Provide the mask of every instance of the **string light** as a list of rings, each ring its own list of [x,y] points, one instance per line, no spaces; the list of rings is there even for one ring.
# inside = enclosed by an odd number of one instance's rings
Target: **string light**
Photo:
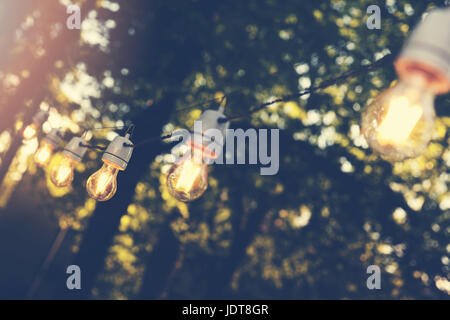
[[[206,190],[208,186],[208,174],[207,165],[198,157],[185,156],[173,164],[170,169],[167,176],[167,186],[170,194],[179,201],[187,202],[199,198]]]
[[[81,162],[88,148],[83,144],[83,139],[79,137],[73,137],[70,141],[66,146],[63,152],[63,158],[60,162],[53,166],[50,170],[50,179],[53,184],[57,187],[65,187],[70,186],[74,178],[74,170],[76,165]]]
[[[445,54],[448,50],[447,38],[450,28],[442,28],[449,23],[450,9],[434,11],[415,29],[403,51],[394,64],[400,79],[397,84],[384,92],[367,107],[362,116],[362,131],[371,147],[385,159],[396,161],[415,156],[424,151],[432,135],[435,114],[433,102],[436,95],[450,91],[450,61]],[[206,110],[196,123],[201,123],[201,129],[197,130],[195,123],[193,132],[187,138],[185,145],[188,151],[172,165],[168,172],[166,182],[170,194],[179,201],[187,202],[199,198],[208,188],[208,167],[223,151],[225,133],[230,121],[246,117],[276,103],[289,101],[336,84],[343,80],[363,74],[389,61],[393,55],[389,54],[373,63],[323,81],[317,86],[266,102],[242,114],[225,117],[223,113],[223,105],[217,110]],[[125,170],[135,147],[152,142],[174,137],[174,134],[157,138],[149,138],[135,145],[130,142],[130,132],[134,126],[130,126],[124,137],[118,136],[110,143],[102,157],[103,165],[99,170],[90,176],[86,184],[87,193],[99,202],[111,199],[117,191],[117,172]],[[80,138],[73,138],[63,152],[64,158],[60,163],[51,169],[51,180],[57,187],[68,186],[72,182],[75,164],[81,161],[87,149],[105,150],[102,146],[85,145]],[[35,156],[36,163],[42,167],[47,164],[54,150],[61,141],[59,130],[53,129],[43,140]],[[24,129],[24,137],[28,139],[36,134],[37,128],[34,124],[44,122],[42,114],[33,118],[33,123]],[[209,129],[218,130],[219,135],[207,135]]]
[[[229,126],[229,122],[218,121],[225,118],[222,107],[218,110],[206,110],[201,116],[197,123],[202,125],[200,130],[196,130],[197,125],[194,125],[194,131],[189,137],[186,142],[188,150],[183,157],[175,162],[168,171],[166,183],[170,194],[176,199],[183,202],[188,202],[199,198],[206,190],[208,186],[208,172],[207,165],[209,164],[220,155],[218,151],[223,149],[223,136],[225,138],[226,130]],[[212,129],[217,129],[219,134],[214,136],[214,142],[206,133]]]
[[[400,81],[395,86],[389,89],[382,94],[370,104],[362,116],[362,131],[370,146],[386,160],[398,161],[408,158],[414,157],[420,154],[426,149],[427,145],[431,138],[434,125],[435,115],[433,102],[434,98],[434,94],[423,87],[420,76],[419,75]]]
[[[98,201],[107,201],[113,197],[117,190],[117,175],[119,171],[125,170],[131,157],[133,149],[133,145],[130,140],[130,135],[128,132],[125,137],[117,136],[108,146],[102,157],[103,165],[100,169],[89,177],[86,184],[86,189],[90,197],[91,197]]]
[[[445,53],[448,49],[450,10],[436,10],[428,15],[426,19],[419,24],[412,34],[401,54],[394,64],[400,79],[396,85],[385,91],[370,104],[362,114],[362,132],[372,149],[385,159],[391,161],[399,161],[417,156],[423,153],[432,137],[435,122],[434,99],[436,94],[444,93],[450,90],[450,62]]]
[[[52,129],[45,137],[42,142],[36,153],[34,158],[36,163],[39,167],[45,167],[48,163],[56,147],[60,144],[62,140],[61,135],[58,129]]]
[[[189,151],[184,156],[173,164],[167,175],[167,184],[170,195],[183,202],[191,201],[198,198],[206,191],[208,184],[208,178],[207,165],[220,155],[219,149],[223,149],[223,142],[220,138],[212,143],[209,137],[194,130],[193,139],[188,139],[187,144]],[[126,133],[126,137],[116,137],[126,140],[121,142],[114,140],[108,147],[102,159],[104,163],[101,169],[91,175],[86,184],[87,193],[93,198],[99,201],[105,201],[111,199],[117,191],[117,175],[119,170],[124,170],[131,156],[132,149],[147,144],[171,138],[177,138],[176,134],[149,138],[134,145],[128,140],[130,135]],[[382,65],[389,57],[385,57],[369,65],[342,74],[336,78],[327,80],[315,87],[265,103],[244,114],[227,117],[223,115],[223,106],[226,96],[212,100],[222,106],[218,111],[206,110],[199,119],[203,124],[203,133],[209,129],[219,129],[222,133],[221,137],[225,137],[225,131],[229,126],[229,121],[236,120],[246,117],[272,104],[284,101],[288,101],[301,96],[332,85],[347,78],[354,77],[361,73],[375,68]],[[35,155],[36,162],[43,167],[47,164],[54,150],[61,140],[58,134],[52,134],[57,131],[53,130],[42,142],[41,147]],[[60,163],[59,177],[56,167],[51,169],[51,179],[54,184],[62,186],[66,183],[70,184],[74,162],[64,161]],[[80,147],[104,151],[105,147],[85,144],[81,142]],[[124,128],[115,126],[91,129],[85,128],[85,130],[99,130]],[[130,126],[127,132],[131,131],[134,126]],[[121,156],[125,163],[119,161]]]
[[[41,110],[33,117],[32,122],[28,126],[27,125],[23,131],[23,137],[25,140],[29,140],[35,137],[37,134],[39,128],[45,121],[48,117],[48,112],[43,110]]]

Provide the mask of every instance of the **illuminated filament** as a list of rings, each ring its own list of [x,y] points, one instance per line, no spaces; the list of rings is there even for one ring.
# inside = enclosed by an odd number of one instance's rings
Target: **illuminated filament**
[[[181,164],[180,173],[175,185],[176,189],[187,193],[190,192],[195,182],[199,177],[201,173],[202,169],[202,164],[195,163],[194,160],[189,159],[185,161]]]
[[[396,97],[390,102],[388,110],[378,129],[377,139],[380,144],[385,145],[391,144],[396,145],[400,144],[406,141],[409,137],[422,116],[424,110],[418,105],[410,105],[408,99],[405,97]]]
[[[116,179],[119,169],[113,165],[106,162],[104,162],[103,167],[89,177],[86,187],[88,192],[90,196],[98,201],[104,201],[108,200],[113,197],[116,192],[117,188],[117,181]]]
[[[55,167],[51,170],[51,181],[58,187],[64,187],[70,185],[73,180],[74,174],[74,162],[70,159],[66,157],[62,160],[61,164]]]
[[[48,162],[53,152],[53,146],[45,142],[44,141],[41,146],[37,151],[35,155],[35,159],[36,163],[40,166],[45,166]]]
[[[97,195],[104,193],[109,186],[111,182],[115,177],[114,175],[109,172],[108,172],[102,171],[98,177],[98,178],[94,193]]]
[[[56,178],[58,181],[64,181],[70,176],[71,172],[72,171],[70,167],[66,166],[60,166],[58,169],[57,175]]]
[[[36,136],[37,131],[35,127],[35,125],[31,124],[26,127],[23,132],[23,137],[27,140],[31,139]]]

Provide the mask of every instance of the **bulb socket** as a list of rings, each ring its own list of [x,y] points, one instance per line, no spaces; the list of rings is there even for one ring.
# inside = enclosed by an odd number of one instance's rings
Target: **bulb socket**
[[[60,131],[57,129],[52,129],[42,140],[50,144],[55,147],[59,147],[58,146],[62,141],[62,139]]]
[[[226,135],[226,131],[229,127],[229,121],[219,121],[226,118],[221,109],[217,110],[205,110],[200,117],[194,124],[194,130],[185,143],[193,148],[196,148],[202,150],[202,154],[205,162],[210,163],[214,159],[220,156],[219,149],[222,153]],[[218,135],[213,135],[214,139],[210,136],[209,136],[207,131],[211,129],[219,130]]]
[[[65,156],[77,162],[81,162],[84,156],[87,151],[87,147],[83,146],[84,142],[82,138],[78,137],[73,137],[65,147],[62,153]]]
[[[32,123],[34,123],[40,126],[41,125],[47,120],[48,116],[48,112],[43,110],[41,110],[35,114],[32,120]]]
[[[103,155],[102,160],[106,162],[116,166],[120,170],[125,170],[131,158],[133,150],[133,143],[129,139],[130,135],[126,133],[125,137],[117,136],[108,146],[106,150]]]
[[[401,78],[406,78],[415,72],[420,72],[428,80],[429,86],[435,93],[444,93],[450,91],[450,8],[445,9],[436,9],[431,12],[415,27],[401,53],[395,63],[395,67],[397,72]]]

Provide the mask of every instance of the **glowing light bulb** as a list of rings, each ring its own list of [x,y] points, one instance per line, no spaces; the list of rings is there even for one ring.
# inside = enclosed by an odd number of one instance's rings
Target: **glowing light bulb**
[[[450,60],[446,54],[449,49],[450,9],[438,9],[431,12],[415,26],[394,64],[395,70],[400,80],[396,85],[383,93],[370,104],[362,115],[362,131],[370,146],[385,159],[391,161],[398,161],[418,156],[425,151],[428,144],[432,137],[434,126],[434,95],[450,92]]]
[[[401,80],[394,86],[386,90],[379,96],[367,107],[362,116],[362,131],[370,147],[379,154],[383,158],[390,161],[399,161],[417,156],[424,152],[432,136],[435,118],[434,105],[434,93],[426,87],[419,76],[413,76],[406,80]]]
[[[74,178],[74,169],[76,162],[73,160],[65,156],[62,161],[58,164],[52,167],[50,171],[50,179],[56,187],[65,187],[69,186],[72,182]]]
[[[47,165],[52,155],[54,150],[59,144],[62,141],[61,134],[58,129],[52,129],[45,137],[42,142],[34,157],[35,161],[38,166],[43,167]]]
[[[104,162],[103,167],[90,176],[86,184],[86,188],[89,195],[93,198],[98,201],[107,201],[113,197],[117,190],[117,175],[120,169],[111,163]]]
[[[36,163],[39,167],[45,167],[48,163],[52,155],[55,148],[55,146],[50,143],[43,141],[41,144],[40,148],[37,150],[34,158]]]
[[[90,176],[86,184],[86,188],[89,195],[97,201],[106,201],[112,198],[115,194],[117,190],[117,176],[119,171],[125,170],[131,158],[133,147],[132,143],[129,139],[131,134],[127,133],[124,137],[118,136],[111,142],[105,151],[102,158],[104,163],[101,169]]]
[[[81,162],[87,150],[87,148],[82,138],[80,137],[73,137],[70,141],[65,147],[63,153],[62,151],[63,158],[60,162],[53,166],[50,170],[50,179],[56,187],[65,187],[69,186],[72,182],[74,178],[74,170],[77,163]]]
[[[42,124],[46,120],[48,116],[48,112],[43,110],[40,110],[33,118],[31,123],[24,128],[23,133],[23,137],[25,140],[29,140],[35,137],[37,134],[39,128]]]
[[[176,199],[180,201],[187,202],[197,199],[205,192],[208,186],[208,171],[207,166],[215,162],[222,153],[224,141],[229,124],[223,112],[223,105],[217,110],[213,110],[209,109],[204,111],[198,120],[194,122],[193,132],[189,134],[188,138],[182,140],[181,145],[185,147],[187,146],[189,151],[172,165],[167,175],[166,183],[169,193]]]
[[[34,123],[29,125],[24,129],[23,134],[24,139],[29,140],[35,137],[37,133],[37,124]]]
[[[208,175],[207,164],[200,159],[193,157],[185,156],[173,164],[168,173],[167,178],[167,185],[169,193],[175,198],[180,201],[186,202],[194,200],[200,197],[206,190],[208,186]]]

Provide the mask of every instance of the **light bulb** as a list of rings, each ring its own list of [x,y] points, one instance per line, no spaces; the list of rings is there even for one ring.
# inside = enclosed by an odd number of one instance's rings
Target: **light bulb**
[[[29,140],[35,137],[37,133],[37,129],[38,125],[35,123],[33,123],[25,127],[24,132],[23,130],[23,135],[24,139]]]
[[[23,137],[25,140],[29,140],[35,137],[37,134],[39,127],[44,123],[48,116],[48,112],[43,110],[40,110],[33,118],[31,123],[24,128],[23,133]]]
[[[65,187],[69,186],[72,182],[74,178],[74,171],[76,164],[81,162],[87,150],[87,148],[82,138],[80,137],[73,137],[65,147],[62,153],[63,158],[60,162],[53,166],[50,170],[50,179],[56,187]]]
[[[86,188],[89,195],[97,201],[106,201],[112,198],[115,194],[117,190],[117,175],[119,171],[125,170],[131,158],[134,146],[130,140],[130,134],[127,132],[124,137],[116,136],[106,149],[102,157],[104,163],[101,169],[90,176],[86,184]]]
[[[117,175],[119,171],[119,168],[113,164],[105,161],[101,169],[96,172],[90,176],[86,184],[86,188],[89,195],[93,198],[98,201],[107,201],[113,197],[117,190]]]
[[[52,155],[55,148],[55,146],[48,142],[44,140],[41,144],[34,157],[36,164],[40,167],[45,167],[48,163]]]
[[[48,163],[52,155],[54,150],[59,144],[62,140],[60,131],[57,129],[52,129],[45,137],[42,141],[40,147],[36,152],[34,157],[36,164],[40,167],[45,167]]]
[[[51,168],[50,173],[50,179],[56,187],[65,187],[69,186],[72,182],[74,178],[74,169],[76,162],[65,155],[61,162]]]
[[[371,148],[383,158],[390,161],[399,161],[417,156],[424,152],[432,136],[435,122],[434,101],[435,94],[425,85],[425,81],[419,74],[415,74],[408,78],[401,80],[395,85],[385,91],[374,100],[366,109],[362,115],[362,125],[361,130]]]
[[[173,164],[170,169],[167,176],[167,185],[169,193],[175,198],[180,201],[186,202],[194,200],[200,197],[206,190],[208,186],[208,172],[206,163],[197,157],[185,156]]]
[[[229,124],[223,112],[223,105],[217,110],[205,110],[194,124],[193,132],[181,143],[190,150],[180,159],[175,162],[168,171],[166,183],[169,193],[175,198],[180,201],[187,202],[197,199],[205,192],[208,186],[208,171],[207,166],[213,163],[219,156],[222,152],[224,140]]]

